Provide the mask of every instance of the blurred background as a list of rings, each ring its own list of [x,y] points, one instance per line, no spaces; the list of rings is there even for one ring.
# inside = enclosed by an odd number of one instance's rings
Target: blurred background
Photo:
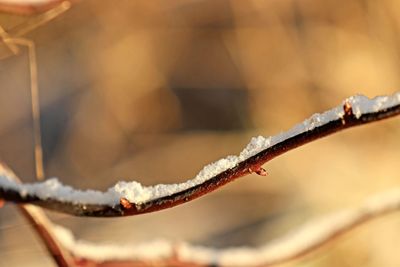
[[[51,21],[22,35],[35,42],[39,77],[42,134],[46,177],[57,177],[65,183],[79,188],[105,190],[119,180],[136,180],[146,185],[181,182],[193,177],[208,163],[231,154],[238,154],[254,135],[274,135],[289,128],[313,114],[337,106],[346,97],[359,93],[372,97],[381,94],[390,94],[400,89],[400,2],[392,0],[377,1],[367,0],[332,1],[302,0],[196,0],[108,1],[82,0],[73,4],[71,9]],[[55,222],[72,229],[78,238],[99,242],[129,244],[162,238],[216,247],[264,244],[315,217],[355,205],[371,194],[399,185],[400,125],[398,118],[342,132],[292,151],[267,164],[268,177],[251,175],[229,184],[220,190],[182,206],[148,215],[116,219],[77,218],[52,212],[48,213]],[[14,56],[0,41],[0,159],[8,164],[26,182],[35,181],[28,57],[26,49]],[[281,266],[400,266],[398,251],[400,215],[393,214],[364,225],[308,257]],[[54,264],[33,231],[11,203],[0,209],[0,266],[50,266]],[[1,12],[0,25],[11,35],[24,30],[39,15],[24,16]]]

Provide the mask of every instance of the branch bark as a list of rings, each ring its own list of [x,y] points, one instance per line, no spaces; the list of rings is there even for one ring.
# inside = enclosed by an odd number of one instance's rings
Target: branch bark
[[[34,194],[25,193],[23,194],[16,189],[4,187],[0,187],[0,198],[18,203],[28,203],[57,211],[79,216],[107,217],[128,216],[147,213],[173,207],[187,202],[209,193],[234,180],[254,172],[262,172],[262,165],[280,155],[300,146],[342,130],[393,117],[400,114],[400,93],[391,97],[396,97],[396,104],[373,112],[362,113],[358,112],[355,114],[353,108],[346,100],[343,105],[343,113],[340,117],[306,131],[298,133],[275,144],[240,162],[235,166],[224,171],[201,183],[180,191],[164,196],[152,199],[139,203],[132,203],[121,197],[119,204],[90,204],[80,203],[76,201],[66,201],[61,198],[51,197],[43,199]]]
[[[167,252],[157,252],[157,245],[148,244],[147,249],[140,248],[136,245],[127,246],[117,245],[103,245],[77,240],[69,230],[53,224],[39,208],[28,205],[19,206],[26,218],[30,221],[58,266],[64,267],[69,266],[91,266],[114,267],[129,266],[140,267],[163,266],[190,266],[194,267],[211,266],[273,266],[298,259],[313,252],[334,241],[342,235],[371,220],[396,211],[400,210],[400,188],[395,188],[369,198],[359,205],[353,208],[339,211],[308,222],[294,231],[278,239],[256,248],[245,247],[235,248],[216,249],[196,246],[184,243],[180,244],[164,241],[163,248],[167,247]],[[148,251],[153,255],[149,257]]]
[[[45,246],[48,252],[52,257],[56,264],[60,267],[64,267],[73,266],[73,259],[69,251],[65,250],[59,242],[57,238],[53,232],[53,224],[42,210],[38,207],[27,204],[28,205],[18,205],[18,207],[23,216],[28,220]],[[16,176],[14,172],[4,164],[0,163],[3,170],[7,172],[9,177],[17,182],[20,182],[20,179]]]
[[[167,241],[163,241],[161,246],[163,251],[156,251],[161,247],[153,243],[137,245],[102,245],[76,239],[70,231],[59,226],[53,224],[40,212],[40,220],[36,219],[38,208],[32,210],[32,206],[25,211],[33,221],[38,233],[51,249],[49,249],[59,266],[132,266],[136,267],[169,266],[272,266],[296,260],[309,254],[336,240],[342,235],[363,224],[386,214],[395,212],[400,209],[400,188],[395,188],[368,198],[359,205],[349,209],[339,211],[310,221],[279,239],[270,241],[264,245],[255,248],[247,247],[215,249],[207,247],[202,247],[184,243],[180,244]],[[38,225],[37,221],[45,222]],[[62,265],[68,261],[68,265]],[[57,252],[64,252],[58,255]],[[143,249],[144,245],[148,248]]]

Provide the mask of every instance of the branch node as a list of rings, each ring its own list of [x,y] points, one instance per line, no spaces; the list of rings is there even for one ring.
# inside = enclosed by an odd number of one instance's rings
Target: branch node
[[[347,124],[346,123],[347,118],[349,118],[353,116],[353,112],[351,104],[347,101],[346,100],[343,106],[344,114],[342,118],[341,119],[343,125]]]
[[[120,205],[125,209],[131,209],[132,207],[131,203],[125,198],[120,198]]]
[[[265,169],[259,166],[254,168],[249,167],[251,168],[248,168],[248,171],[250,174],[255,173],[261,176],[267,176],[268,173],[267,172]]]

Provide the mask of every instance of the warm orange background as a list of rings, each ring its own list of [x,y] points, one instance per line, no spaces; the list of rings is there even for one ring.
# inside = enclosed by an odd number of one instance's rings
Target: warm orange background
[[[60,177],[63,182],[82,188],[106,189],[118,180],[137,180],[144,184],[180,182],[192,177],[206,164],[227,155],[239,153],[253,135],[275,135],[314,113],[331,108],[350,95],[361,93],[371,96],[393,93],[400,88],[400,3],[394,0],[374,1],[351,0],[347,1],[285,0],[211,1],[192,0],[112,1],[83,0],[59,17],[24,35],[35,42],[37,50],[42,117],[43,144],[47,177]],[[400,180],[398,163],[400,159],[400,123],[398,118],[343,132],[293,151],[265,165],[268,177],[249,176],[191,203],[155,214],[126,218],[108,219],[78,218],[50,213],[55,222],[71,228],[78,237],[93,241],[106,241],[124,244],[155,239],[160,237],[219,247],[262,244],[316,216],[357,204],[368,195],[396,186]],[[0,156],[24,181],[34,181],[34,175],[28,65],[26,52],[12,57],[3,44],[0,48],[0,148]],[[310,257],[284,266],[389,266],[400,266],[398,251],[400,216],[395,214],[365,225]],[[32,231],[10,203],[0,210],[0,266],[54,266]],[[0,13],[0,25],[12,34],[21,24],[32,18]]]

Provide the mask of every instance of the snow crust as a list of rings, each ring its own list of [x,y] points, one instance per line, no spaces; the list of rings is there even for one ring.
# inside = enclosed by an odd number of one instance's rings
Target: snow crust
[[[154,199],[170,195],[197,185],[202,183],[222,172],[226,170],[234,167],[239,163],[276,144],[296,135],[313,129],[334,120],[342,118],[344,114],[343,104],[347,102],[351,104],[354,115],[358,118],[362,115],[373,112],[381,111],[400,104],[400,91],[390,96],[379,96],[372,99],[362,95],[353,96],[345,100],[341,105],[336,107],[321,114],[317,113],[287,131],[271,137],[262,137],[264,136],[253,137],[250,142],[238,156],[229,156],[219,160],[206,166],[199,172],[195,178],[179,184],[160,184],[152,186],[144,186],[136,181],[128,182],[119,182],[105,192],[90,190],[78,190],[63,184],[56,178],[49,179],[43,182],[30,184],[18,184],[4,169],[0,169],[0,187],[7,189],[12,189],[18,191],[21,196],[34,195],[44,200],[50,198],[56,199],[67,202],[86,204],[104,204],[113,206],[119,204],[120,198],[125,198],[132,203],[139,204]]]
[[[70,230],[58,225],[52,225],[52,233],[56,236],[58,241],[62,244],[63,247],[72,252],[76,256],[94,260],[102,262],[108,260],[142,260],[149,261],[162,259],[170,257],[173,252],[173,248],[170,242],[163,240],[157,240],[143,244],[129,245],[118,245],[110,243],[96,244],[82,240],[76,240],[75,238]]]
[[[108,244],[98,245],[84,241],[75,240],[75,239],[70,231],[59,226],[54,226],[54,232],[59,242],[76,256],[97,261],[116,260],[155,260],[166,259],[177,256],[180,261],[216,266],[255,266],[266,265],[287,259],[307,251],[311,248],[322,244],[330,238],[363,221],[377,216],[385,212],[398,210],[400,206],[400,188],[394,188],[389,191],[381,193],[369,198],[360,205],[351,209],[340,211],[311,221],[291,232],[279,239],[256,248],[248,247],[237,247],[222,249],[215,249],[207,247],[197,246],[186,243],[175,244],[165,240],[160,240],[138,245],[121,246]]]
[[[311,221],[285,236],[270,243],[257,248],[243,247],[218,250],[210,248],[185,245],[178,250],[178,254],[182,260],[191,260],[200,263],[212,263],[216,265],[229,266],[257,266],[277,262],[292,257],[320,244],[334,236],[341,233],[344,229],[348,229],[357,224],[386,212],[398,210],[400,206],[400,188],[394,188],[389,191],[375,195],[369,198],[357,207],[350,209],[334,213]]]
[[[400,101],[400,92],[395,93],[395,94],[387,96],[378,96],[372,99],[370,99],[363,95],[358,95],[347,98],[352,107],[354,115],[358,118],[362,116],[361,115],[375,112],[387,109],[396,105],[399,105]]]

